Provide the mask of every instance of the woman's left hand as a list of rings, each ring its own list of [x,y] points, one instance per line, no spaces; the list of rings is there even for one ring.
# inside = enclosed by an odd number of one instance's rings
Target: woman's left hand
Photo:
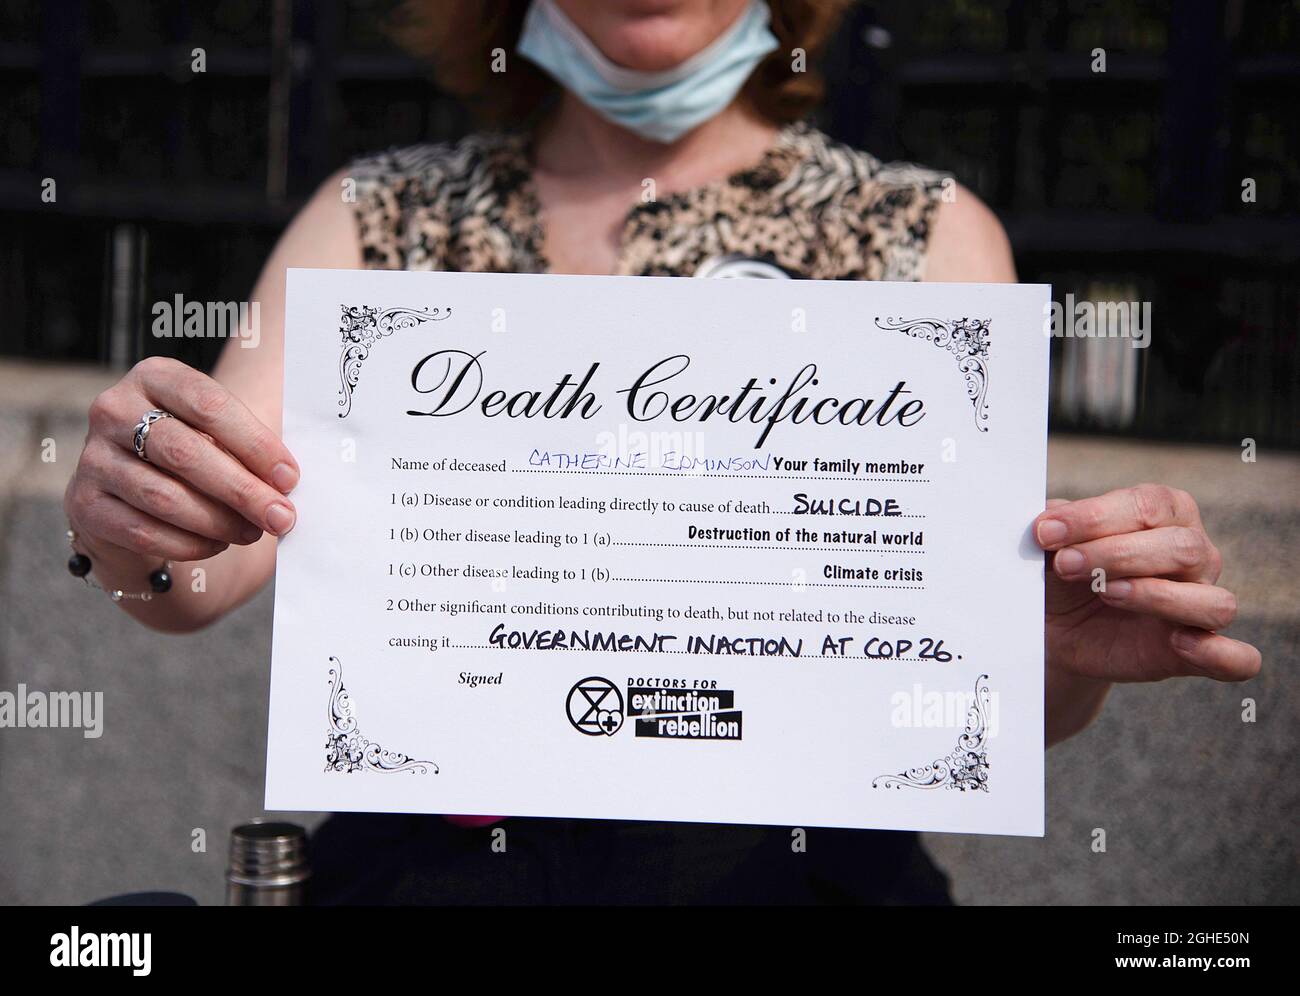
[[[1190,675],[1235,682],[1250,679],[1260,671],[1261,655],[1253,645],[1217,634],[1231,623],[1237,612],[1236,596],[1218,585],[1222,557],[1205,532],[1195,500],[1185,492],[1160,485],[1145,484],[1078,501],[1055,500],[1034,522],[1033,533],[1048,556],[1046,599],[1046,635],[1048,667],[1071,675],[1103,681],[1141,682]]]

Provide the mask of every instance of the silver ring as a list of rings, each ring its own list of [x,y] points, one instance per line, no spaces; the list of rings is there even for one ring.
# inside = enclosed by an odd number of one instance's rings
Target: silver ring
[[[146,451],[147,439],[152,424],[162,419],[174,417],[169,413],[162,410],[154,409],[145,413],[135,427],[133,437],[133,446],[135,454],[140,458],[148,462]]]

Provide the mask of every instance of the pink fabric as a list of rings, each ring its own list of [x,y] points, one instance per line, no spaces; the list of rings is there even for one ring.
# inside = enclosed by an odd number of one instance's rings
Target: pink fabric
[[[445,815],[444,819],[456,826],[467,828],[476,828],[490,825],[505,818],[501,816],[461,815]]]

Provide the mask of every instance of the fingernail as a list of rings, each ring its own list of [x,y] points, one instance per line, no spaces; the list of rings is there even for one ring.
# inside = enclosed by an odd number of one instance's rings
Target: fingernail
[[[272,484],[283,493],[289,493],[298,482],[299,478],[298,472],[292,467],[285,463],[279,463],[272,469]]]
[[[1122,600],[1127,598],[1132,594],[1133,586],[1131,582],[1126,580],[1118,580],[1108,583],[1102,593],[1106,597],[1113,600]]]
[[[249,544],[257,541],[261,536],[263,531],[254,525],[249,524],[243,527],[241,534],[241,538],[244,543]]]
[[[1045,548],[1059,544],[1065,540],[1068,532],[1067,527],[1064,522],[1054,519],[1043,519],[1037,526],[1036,534],[1039,544]]]
[[[277,536],[281,536],[291,530],[296,518],[293,512],[288,506],[277,503],[269,507],[266,514],[267,522],[272,532]]]
[[[1057,553],[1054,561],[1058,573],[1064,577],[1068,577],[1083,573],[1086,567],[1086,557],[1079,551],[1075,549],[1065,549]]]

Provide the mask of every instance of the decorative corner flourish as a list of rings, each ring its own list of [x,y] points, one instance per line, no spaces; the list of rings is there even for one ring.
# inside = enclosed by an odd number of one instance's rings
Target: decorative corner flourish
[[[986,399],[989,377],[988,361],[990,341],[990,320],[963,317],[953,320],[888,318],[875,320],[876,327],[889,331],[900,331],[912,337],[926,340],[954,355],[965,382],[968,397],[973,405],[976,425],[980,431],[989,431],[986,423],[989,419],[988,405]]]
[[[342,305],[340,327],[341,341],[339,406],[343,408],[338,417],[343,418],[350,414],[353,394],[356,388],[362,364],[370,354],[370,349],[378,339],[388,337],[400,329],[411,328],[429,321],[441,321],[450,316],[451,308],[418,309],[405,307],[397,307],[381,310],[376,307]]]
[[[989,687],[987,683],[988,675],[984,673],[977,678],[973,702],[968,709],[965,730],[950,753],[929,763],[895,774],[877,776],[872,782],[872,787],[932,789],[942,787],[964,791],[987,791],[989,764],[987,753]]]
[[[439,767],[431,761],[417,760],[403,753],[386,749],[365,737],[359,730],[352,701],[343,683],[342,665],[338,658],[332,656],[328,659],[335,665],[329,670],[331,685],[328,713],[329,725],[325,747],[326,755],[325,771],[351,772],[370,771],[385,773],[403,772],[425,774],[431,769],[434,774],[439,774]]]

